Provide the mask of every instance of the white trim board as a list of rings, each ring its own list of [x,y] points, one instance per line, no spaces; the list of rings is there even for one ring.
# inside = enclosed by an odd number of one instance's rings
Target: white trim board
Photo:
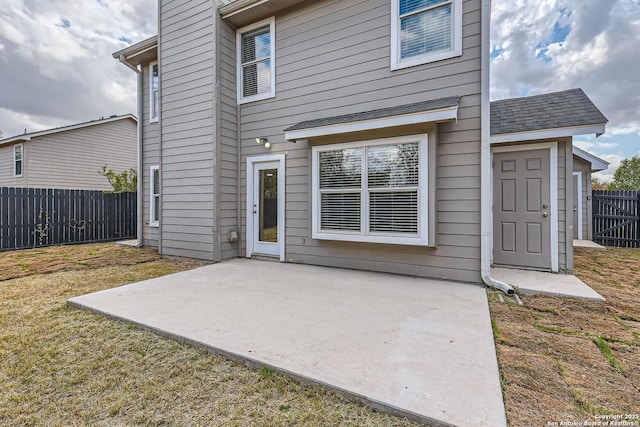
[[[559,237],[558,232],[559,228],[558,199],[558,143],[554,141],[545,143],[535,143],[520,145],[493,147],[491,150],[493,163],[493,153],[524,151],[540,149],[550,149],[550,210],[551,214],[550,229],[550,245],[551,269],[554,273],[559,271]],[[493,184],[493,169],[491,175],[491,181]],[[494,199],[493,193],[490,199]],[[492,258],[493,256],[493,247],[492,249]]]
[[[581,126],[551,129],[545,129],[534,131],[511,133],[492,135],[490,139],[491,144],[528,141],[557,138],[568,137],[579,135],[595,134],[598,136],[605,132],[605,124],[600,124],[602,125]]]
[[[407,125],[434,122],[453,120],[457,119],[458,111],[458,106],[415,113],[385,117],[374,119],[335,124],[285,132],[285,139],[292,141],[316,137],[379,129]]]

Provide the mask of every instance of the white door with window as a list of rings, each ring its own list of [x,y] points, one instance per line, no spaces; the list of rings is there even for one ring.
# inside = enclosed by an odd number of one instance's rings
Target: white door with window
[[[284,155],[278,154],[276,155],[267,155],[248,158],[247,165],[247,257],[254,255],[263,255],[279,257],[284,262]]]

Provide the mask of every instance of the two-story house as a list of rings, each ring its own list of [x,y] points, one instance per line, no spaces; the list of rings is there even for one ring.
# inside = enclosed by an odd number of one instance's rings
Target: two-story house
[[[519,126],[528,120],[525,114],[490,135],[489,70],[489,2],[478,0],[345,0],[341,1],[261,0],[159,0],[159,35],[116,52],[113,56],[138,73],[140,200],[140,243],[157,247],[164,254],[219,260],[237,257],[272,257],[281,261],[361,269],[490,284],[509,291],[509,287],[490,278],[491,263],[556,271],[572,271],[572,213],[565,205],[572,195],[572,136],[581,133],[601,133],[607,120],[601,115],[573,123],[544,122],[542,127]],[[506,121],[512,108],[521,104],[505,103],[502,112]],[[596,107],[584,96],[579,105]],[[494,245],[502,252],[495,261]],[[493,210],[496,202],[506,209]]]
[[[0,187],[42,188],[84,190],[112,190],[112,186],[100,173],[104,165],[118,173],[136,167],[136,140],[137,118],[130,114],[118,116],[114,116],[76,124],[13,136],[0,140]]]

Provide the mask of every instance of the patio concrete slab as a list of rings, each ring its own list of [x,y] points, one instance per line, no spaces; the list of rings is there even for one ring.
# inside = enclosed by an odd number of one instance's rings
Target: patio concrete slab
[[[574,239],[573,242],[573,247],[576,248],[585,248],[602,250],[606,250],[606,247],[589,240],[582,240]]]
[[[321,384],[385,410],[433,425],[482,426],[507,426],[485,288],[481,286],[350,270],[239,259],[70,299],[69,304],[118,318],[256,366],[266,365],[305,381]]]
[[[546,272],[493,267],[492,270],[492,276],[496,279],[516,287],[518,291],[526,295],[544,295],[560,297],[570,297],[596,301],[606,301],[603,297],[575,276],[566,274],[557,274]]]

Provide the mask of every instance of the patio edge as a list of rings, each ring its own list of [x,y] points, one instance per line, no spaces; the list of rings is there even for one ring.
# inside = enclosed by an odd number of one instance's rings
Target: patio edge
[[[367,406],[374,410],[410,420],[431,427],[457,427],[451,424],[390,405],[351,391],[275,366],[213,346],[158,328],[150,326],[141,322],[137,322],[73,301],[74,297],[66,300],[66,306],[94,313],[119,322],[136,326],[143,330],[149,331],[161,337],[166,338],[189,345],[195,348],[203,350],[209,353],[248,367],[257,369],[267,367],[302,384],[314,386],[320,386],[338,394],[349,401]]]

